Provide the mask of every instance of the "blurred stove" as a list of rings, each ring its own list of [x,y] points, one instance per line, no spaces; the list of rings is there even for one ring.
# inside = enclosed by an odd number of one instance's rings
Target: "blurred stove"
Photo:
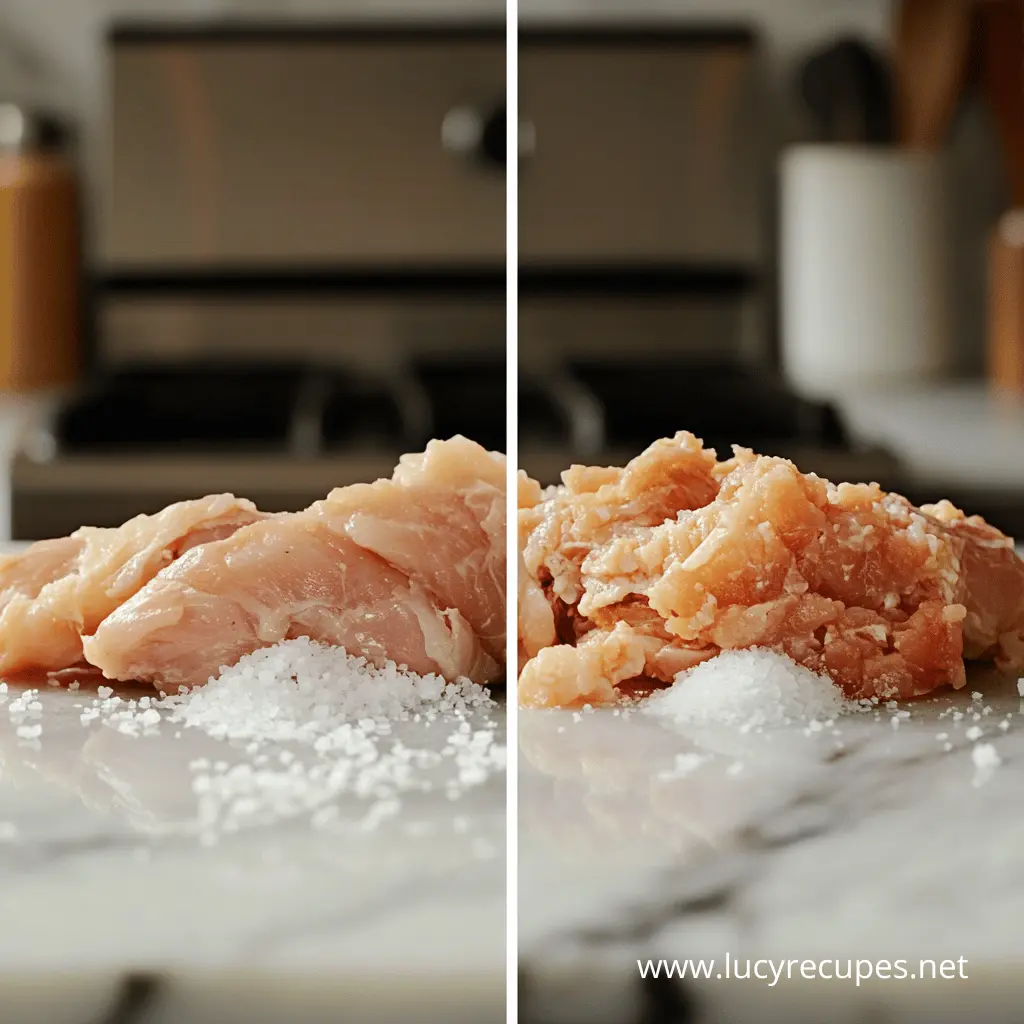
[[[884,449],[855,444],[833,405],[805,400],[791,393],[780,379],[733,363],[687,359],[611,360],[569,362],[557,372],[525,373],[520,380],[520,465],[545,485],[557,482],[559,473],[573,462],[620,465],[657,439],[687,428],[725,459],[734,444],[794,460],[802,470],[839,480],[892,480],[900,466]]]
[[[422,450],[429,439],[462,433],[497,451],[505,448],[504,359],[469,358],[421,359],[387,373],[319,368],[296,363],[230,364],[204,362],[118,368],[60,404],[53,416],[30,432],[13,468],[12,535],[19,539],[35,539],[67,532],[84,523],[113,526],[140,512],[151,512],[187,495],[226,491],[246,495],[267,511],[296,510],[325,495],[332,487],[389,476],[401,452]]]
[[[756,27],[740,24],[668,25],[658,32],[620,22],[581,29],[535,24],[522,29],[520,45],[520,111],[536,136],[536,153],[520,167],[520,465],[544,484],[554,483],[569,463],[622,464],[655,440],[686,428],[727,458],[732,444],[793,458],[802,469],[839,479],[891,479],[898,468],[886,453],[856,444],[833,407],[800,399],[780,379],[773,350],[773,245],[771,201],[775,158],[765,103],[767,72]]]
[[[299,509],[339,485],[390,475],[401,453],[421,450],[429,439],[462,432],[494,448],[504,448],[505,196],[504,155],[505,25],[459,22],[255,23],[248,21],[115,24],[107,36],[109,138],[99,269],[92,284],[95,336],[91,378],[29,436],[12,469],[12,534],[28,540],[65,533],[83,524],[112,525],[186,497],[224,490],[247,496],[267,511]]]

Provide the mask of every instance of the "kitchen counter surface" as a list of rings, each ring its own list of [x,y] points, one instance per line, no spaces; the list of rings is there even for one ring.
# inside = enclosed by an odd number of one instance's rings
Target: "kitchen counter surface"
[[[1024,399],[996,399],[981,381],[853,391],[838,400],[853,435],[863,441],[888,447],[919,483],[1024,490]]]
[[[805,732],[802,726],[743,735],[736,729],[685,731],[644,713],[529,711],[519,715],[521,1007],[524,1024],[555,1020],[617,1021],[896,1021],[1015,1020],[1020,1001],[1024,942],[1024,820],[1018,811],[1024,774],[1024,709],[1013,681],[978,673],[965,691],[904,706],[911,714],[893,724],[894,710],[841,717],[834,731]],[[640,981],[636,958],[718,958],[719,970],[727,951],[732,957],[909,959],[965,957],[967,980],[865,982],[784,980],[774,989],[759,981]],[[991,769],[975,765],[973,748],[990,742],[1002,763]]]
[[[438,757],[431,791],[400,794],[398,808],[376,790],[334,797],[328,810],[267,814],[265,809],[211,818],[200,777],[252,760],[241,746],[163,722],[152,735],[129,735],[100,719],[83,724],[79,716],[97,695],[43,687],[34,717],[9,713],[18,696],[13,685],[0,706],[0,920],[0,987],[4,1021],[85,1021],[116,1015],[118,1003],[143,1001],[132,1021],[390,1021],[400,1019],[495,1021],[504,1019],[504,914],[505,775],[498,766],[448,792],[465,767],[449,754]],[[395,724],[393,737],[411,749],[443,752],[459,722],[440,719]],[[311,764],[316,756],[309,748],[266,745],[278,784],[286,786],[287,757]],[[495,728],[495,741],[504,744],[504,706],[471,712],[470,729]],[[18,724],[43,727],[38,739],[18,734]]]

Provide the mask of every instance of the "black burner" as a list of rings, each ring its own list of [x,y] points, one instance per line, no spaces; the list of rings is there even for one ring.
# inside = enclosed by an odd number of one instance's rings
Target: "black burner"
[[[779,378],[727,362],[701,362],[675,360],[575,362],[568,372],[595,396],[603,413],[606,444],[611,447],[642,448],[658,437],[670,436],[682,427],[694,433],[725,456],[733,443],[750,447],[763,454],[774,454],[796,443],[831,449],[847,449],[850,443],[835,408],[796,397]]]
[[[57,417],[56,436],[61,450],[71,452],[106,452],[172,449],[178,451],[196,451],[283,448],[287,442],[294,407],[302,379],[302,368],[291,364],[244,367],[202,363],[170,367],[134,367],[115,371],[64,408]]]
[[[326,451],[333,452],[356,446],[371,446],[399,449],[408,433],[396,395],[383,381],[359,379],[340,374],[333,376],[329,384],[326,401],[323,407],[322,426],[323,444]]]
[[[493,358],[475,358],[471,360],[421,360],[414,365],[414,376],[426,394],[431,411],[430,431],[435,438],[448,438],[455,434],[462,434],[491,450],[504,451],[506,446],[505,413],[506,375],[504,355]]]

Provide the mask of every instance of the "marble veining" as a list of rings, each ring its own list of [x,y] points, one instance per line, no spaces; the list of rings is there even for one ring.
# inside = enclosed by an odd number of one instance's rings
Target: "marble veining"
[[[189,977],[207,977],[207,987],[187,998],[188,1015],[155,1019],[223,1020],[225,992],[250,1009],[250,1019],[282,1020],[282,1006],[294,1005],[289,1020],[336,1020],[340,1008],[364,1001],[368,1020],[390,1020],[413,1004],[430,1019],[484,1020],[504,1019],[505,777],[501,770],[451,799],[444,784],[457,766],[444,760],[432,791],[408,794],[397,814],[374,821],[372,799],[348,794],[338,799],[328,828],[315,826],[308,812],[212,836],[197,823],[198,802],[189,765],[198,758],[244,761],[244,750],[194,730],[162,727],[158,735],[128,736],[100,720],[82,725],[79,706],[96,694],[43,688],[40,739],[19,738],[14,720],[0,706],[0,921],[0,989],[4,1020],[37,1019],[38,1000],[17,1003],[18,984],[39,973],[74,989],[67,1015],[45,1019],[89,1021],[87,992],[93,985],[97,1009],[111,1003],[130,972],[159,979],[160,994],[180,999]],[[395,737],[413,749],[442,749],[454,723],[440,719],[396,724]],[[472,712],[474,730],[493,720],[497,742],[504,742],[505,708]],[[239,983],[246,992],[266,991],[263,1000],[237,1000]]]
[[[587,1020],[684,1020],[682,1004],[669,1011],[640,983],[635,959],[737,956],[969,959],[974,976],[997,977],[998,984],[964,982],[943,994],[934,986],[829,988],[819,979],[815,997],[858,1005],[861,995],[895,1014],[878,1019],[907,1020],[935,995],[931,1012],[965,1010],[951,992],[989,999],[1024,956],[1024,816],[1018,812],[1024,779],[1024,708],[1014,681],[979,671],[964,691],[902,706],[911,716],[895,720],[891,710],[839,718],[835,729],[812,732],[796,727],[742,734],[735,729],[686,730],[640,712],[520,712],[520,940],[527,1020],[559,1019],[558,1012],[574,1013],[574,993],[589,988],[601,994]],[[730,999],[757,999],[759,1019],[769,1019],[772,1005],[793,1017],[794,984],[786,994],[732,984],[674,982],[667,988],[688,1001],[684,1019],[747,1019],[720,1015]],[[991,743],[1002,763],[987,772],[971,759],[975,743]]]

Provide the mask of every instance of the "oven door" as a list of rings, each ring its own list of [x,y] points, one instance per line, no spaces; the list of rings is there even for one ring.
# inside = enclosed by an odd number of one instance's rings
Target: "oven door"
[[[222,270],[226,268],[335,266],[430,267],[504,261],[505,183],[503,162],[467,137],[476,115],[485,127],[490,116],[504,116],[504,31],[486,28],[404,30],[358,28],[155,30],[143,28],[116,29],[112,35],[112,146],[105,223],[105,253],[108,266],[120,270]]]

